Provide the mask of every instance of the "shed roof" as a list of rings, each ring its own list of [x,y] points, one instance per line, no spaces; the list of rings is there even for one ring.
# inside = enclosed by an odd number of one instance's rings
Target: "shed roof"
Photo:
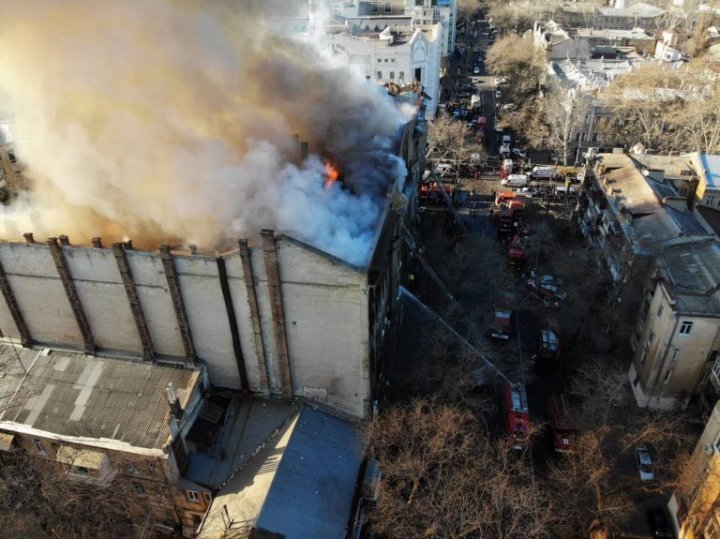
[[[58,435],[122,441],[139,448],[163,448],[170,433],[168,423],[169,408],[164,391],[169,383],[174,384],[182,403],[186,400],[198,381],[200,371],[153,364],[88,356],[75,352],[27,350],[25,354],[33,354],[35,359],[27,365],[28,373],[23,376],[20,384],[14,383],[16,391],[0,417],[3,422],[15,422]],[[9,345],[0,345],[0,360],[13,353]],[[4,386],[6,377],[1,377],[0,385]],[[3,387],[1,393],[7,393]]]
[[[346,537],[363,455],[364,442],[361,432],[351,424],[306,405],[302,410],[257,521],[256,528],[283,535],[287,539],[317,539]]]

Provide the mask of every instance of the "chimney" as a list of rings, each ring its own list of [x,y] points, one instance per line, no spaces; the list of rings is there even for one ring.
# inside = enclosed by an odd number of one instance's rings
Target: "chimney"
[[[165,389],[165,393],[171,412],[175,418],[179,421],[181,420],[183,415],[183,411],[177,391],[174,386],[172,382],[170,382]]]
[[[102,241],[100,237],[93,237],[91,240],[92,247],[95,248],[103,248]]]
[[[191,255],[196,255],[197,253],[197,246],[193,244],[189,245],[189,250]]]
[[[124,246],[126,250],[132,250],[134,249],[133,245],[132,240],[128,240],[123,242]]]
[[[307,142],[301,142],[301,158],[303,161],[307,159],[309,155],[309,143]]]
[[[60,245],[64,246],[68,246],[70,245],[69,238],[67,235],[60,235],[59,237]]]
[[[27,244],[30,244],[35,243],[33,233],[29,232],[28,233],[24,233],[23,235],[25,239]]]
[[[297,152],[298,157],[302,156],[301,155],[301,151],[300,136],[299,134],[293,134],[292,139],[293,137],[293,146]]]

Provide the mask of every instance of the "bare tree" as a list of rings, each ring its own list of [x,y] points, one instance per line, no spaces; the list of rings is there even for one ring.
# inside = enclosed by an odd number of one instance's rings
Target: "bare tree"
[[[488,50],[486,64],[491,74],[506,77],[508,81],[508,87],[512,96],[519,102],[530,96],[537,94],[540,90],[545,79],[545,61],[543,51],[533,45],[532,36],[511,34],[497,40]]]
[[[119,485],[109,488],[68,481],[62,469],[54,463],[30,457],[21,452],[0,455],[0,512],[3,516],[3,527],[0,537],[40,537],[129,538],[150,537],[148,529],[137,523],[137,516],[126,502],[133,497],[133,493],[127,492]]]
[[[581,132],[588,107],[582,97],[572,90],[568,91],[558,86],[553,86],[542,101],[542,113],[544,120],[548,126],[548,146],[562,156],[563,165],[567,165],[569,156],[572,139],[577,133]]]
[[[511,443],[505,440],[493,441],[470,412],[430,399],[389,410],[373,421],[368,430],[370,452],[378,458],[383,472],[378,503],[370,518],[372,530],[388,538],[425,537],[450,538],[511,538],[548,537],[548,522],[554,517],[544,495],[533,480],[531,467],[512,450]]]
[[[598,131],[604,139],[628,146],[641,142],[646,148],[662,151],[697,151],[716,152],[720,150],[720,85],[706,76],[705,62],[695,61],[681,69],[670,69],[660,64],[649,64],[628,75],[618,79],[601,94],[611,114],[598,123]]]

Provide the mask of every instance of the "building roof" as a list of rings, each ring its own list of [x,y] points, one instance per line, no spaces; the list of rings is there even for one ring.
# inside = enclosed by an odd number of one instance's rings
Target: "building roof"
[[[28,371],[18,384],[16,367],[10,364],[11,375],[0,378],[0,395],[14,388],[14,394],[0,414],[0,429],[11,430],[16,423],[61,436],[121,441],[138,448],[163,448],[170,434],[168,423],[170,410],[164,390],[170,382],[174,385],[182,404],[186,401],[200,377],[200,371],[146,363],[87,356],[81,353],[25,349],[17,351],[29,359],[26,366]],[[0,361],[4,364],[15,355],[11,346],[4,344],[0,346]]]
[[[649,34],[641,28],[634,28],[629,30],[621,29],[607,29],[585,28],[579,28],[576,33],[577,37],[584,38],[609,39],[614,40],[628,39],[637,40],[650,40],[654,41],[655,37]]]
[[[693,154],[670,155],[650,154],[633,154],[632,158],[642,166],[650,170],[651,175],[657,172],[662,174],[662,178],[669,179],[680,179],[687,180],[696,174],[692,165],[692,158]]]
[[[650,18],[658,17],[664,14],[666,11],[651,5],[643,3],[638,3],[628,8],[598,7],[598,13],[603,16],[607,17]]]
[[[302,409],[256,524],[257,528],[281,535],[287,539],[341,538],[346,536],[363,456],[364,442],[361,432],[353,425],[315,409],[306,406]]]
[[[634,251],[639,254],[649,255],[655,253],[668,242],[693,237],[707,238],[708,234],[684,204],[671,185],[655,178],[648,171],[643,172],[641,166],[630,156],[622,154],[598,154],[599,162],[606,167],[606,172],[600,177],[609,205],[617,216],[626,236],[630,241]]]
[[[658,265],[666,279],[665,281],[676,303],[675,307],[680,314],[702,314],[707,315],[714,314],[720,316],[720,250],[720,246],[713,240],[675,245],[664,248],[658,259]]]

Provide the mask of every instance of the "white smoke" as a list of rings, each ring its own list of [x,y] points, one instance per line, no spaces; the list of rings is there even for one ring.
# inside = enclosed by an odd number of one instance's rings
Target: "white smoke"
[[[404,165],[392,152],[403,115],[379,88],[339,67],[308,42],[277,35],[279,22],[262,13],[289,14],[286,2],[242,2],[247,5],[170,0],[107,2],[36,0],[14,4],[6,0],[0,24],[0,92],[12,113],[18,158],[26,164],[33,191],[1,211],[0,232],[10,240],[29,230],[37,236],[67,234],[83,243],[95,235],[110,240],[131,237],[141,247],[152,248],[165,241],[193,243],[210,250],[229,245],[238,237],[253,237],[264,227],[287,233],[358,266],[367,263],[388,185],[405,177]],[[340,166],[345,186],[324,187],[326,157]],[[311,157],[300,163],[293,133],[310,144]]]

